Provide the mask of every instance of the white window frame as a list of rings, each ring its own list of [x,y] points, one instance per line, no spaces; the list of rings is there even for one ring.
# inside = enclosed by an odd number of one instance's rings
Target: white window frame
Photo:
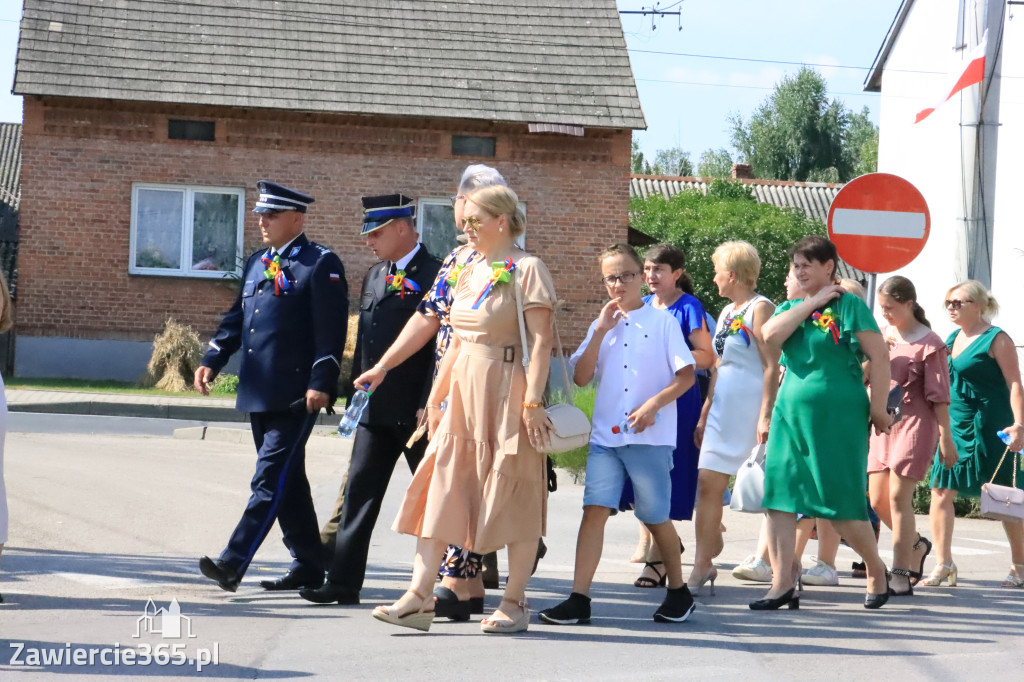
[[[450,197],[445,198],[431,197],[425,197],[419,199],[417,203],[416,224],[416,229],[421,242],[423,241],[425,225],[423,223],[422,217],[424,214],[423,207],[429,205],[438,205],[451,207],[451,201]],[[515,239],[516,245],[525,250],[526,234],[526,230]],[[517,204],[523,212],[525,217],[527,213],[527,204],[521,201]],[[448,254],[431,254],[438,258],[442,259]],[[458,233],[457,227],[455,232]]]
[[[245,205],[245,189],[236,187],[150,183],[133,183],[131,197],[129,274],[174,277],[220,279],[228,276],[241,274],[240,262],[243,252]],[[138,194],[139,190],[152,190],[181,192],[183,205],[182,210],[182,226],[180,240],[181,268],[136,267],[138,223]],[[238,197],[235,267],[230,271],[192,270],[193,252],[192,254],[195,193],[207,193],[230,194]]]

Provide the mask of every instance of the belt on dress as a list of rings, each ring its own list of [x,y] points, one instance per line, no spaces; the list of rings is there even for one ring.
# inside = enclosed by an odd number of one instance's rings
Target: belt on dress
[[[498,346],[462,341],[459,350],[460,355],[502,361],[504,378],[508,385],[507,402],[506,408],[499,424],[498,434],[499,444],[505,454],[517,454],[519,449],[519,435],[522,409],[520,407],[525,397],[525,386],[520,390],[516,390],[517,382],[513,379],[518,366],[515,362],[518,348],[514,346]]]

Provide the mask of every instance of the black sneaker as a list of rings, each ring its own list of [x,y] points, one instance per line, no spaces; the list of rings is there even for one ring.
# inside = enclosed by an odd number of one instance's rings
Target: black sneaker
[[[540,620],[550,624],[561,625],[582,624],[589,623],[591,618],[590,598],[579,593],[571,593],[568,599],[557,605],[539,612]]]
[[[680,623],[686,621],[695,609],[694,600],[686,584],[676,589],[668,589],[663,603],[654,614],[653,619],[658,622],[671,623]]]

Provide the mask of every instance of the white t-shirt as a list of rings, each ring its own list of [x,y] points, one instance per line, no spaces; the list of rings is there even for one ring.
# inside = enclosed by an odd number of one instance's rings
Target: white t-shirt
[[[675,401],[659,410],[655,423],[640,433],[613,433],[612,428],[627,418],[630,413],[667,386],[679,370],[695,364],[677,320],[672,314],[645,304],[642,308],[629,312],[628,318],[620,317],[616,326],[606,334],[601,344],[594,376],[599,382],[596,395],[591,442],[608,447],[618,447],[631,444],[676,446],[677,441],[677,413]],[[593,336],[597,320],[590,325],[586,339],[568,361],[573,369]]]

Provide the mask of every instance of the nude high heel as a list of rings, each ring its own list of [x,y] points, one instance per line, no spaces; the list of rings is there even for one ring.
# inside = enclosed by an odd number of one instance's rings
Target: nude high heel
[[[434,601],[432,596],[429,601],[424,597],[414,590],[408,590],[407,594],[411,593],[421,600],[420,608],[400,616],[396,613],[392,613],[389,606],[378,606],[372,612],[372,616],[376,619],[391,624],[403,627],[407,627],[425,632],[429,631],[435,615],[433,609],[424,611],[424,606],[429,604],[432,608]]]
[[[927,579],[920,581],[920,584],[926,586],[940,586],[944,580],[948,580],[948,585],[954,588],[957,584],[957,568],[954,562],[947,564],[938,564]]]
[[[1013,588],[1024,588],[1024,564],[1012,564],[1009,572],[1007,576],[1001,584],[1002,587]]]

